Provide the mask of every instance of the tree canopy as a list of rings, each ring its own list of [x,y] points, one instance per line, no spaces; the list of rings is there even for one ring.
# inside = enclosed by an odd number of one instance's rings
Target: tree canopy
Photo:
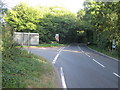
[[[88,42],[92,42],[90,43],[93,44],[102,49],[106,49],[110,51],[111,53],[113,42],[114,41],[115,41],[114,46],[116,46],[116,50],[117,50],[119,55],[118,55],[120,58],[120,2],[95,2],[94,0],[91,2],[84,2],[84,9],[80,9],[77,14],[77,16],[79,20],[80,23],[81,21],[81,25],[83,29],[86,33],[86,37]]]
[[[40,35],[40,42],[45,42],[50,43],[50,41],[54,40],[54,37],[56,33],[60,34],[60,38],[62,43],[69,42],[71,42],[72,39],[74,42],[76,37],[73,37],[76,35],[77,31],[78,30],[80,26],[79,25],[79,21],[76,16],[75,14],[64,8],[56,6],[52,7],[47,7],[41,6],[36,8],[28,5],[24,3],[20,3],[20,4],[15,6],[12,10],[8,10],[5,16],[4,17],[5,21],[15,29],[15,31],[24,32],[38,32]]]
[[[54,34],[60,34],[60,42],[63,43],[85,42],[90,42],[95,45],[103,49],[104,48],[111,49],[112,43],[114,39],[116,42],[117,49],[119,48],[120,44],[120,24],[119,20],[120,10],[120,2],[96,2],[93,0],[91,1],[93,2],[84,2],[84,9],[80,9],[77,13],[77,15],[64,8],[56,6],[52,7],[50,7],[40,6],[36,8],[28,5],[24,3],[20,3],[20,4],[15,6],[12,10],[8,10],[5,15],[4,18],[7,23],[8,24],[13,27],[15,31],[24,32],[35,32],[39,33],[40,37],[40,43],[44,42],[49,43],[54,40],[55,40],[54,36],[56,35]]]
[[[104,48],[108,46],[108,47],[112,45],[109,44],[112,43],[113,39],[117,40],[116,41],[116,44],[117,46],[119,41],[120,43],[120,32],[118,22],[119,19],[118,18],[119,12],[118,14],[119,10],[119,2],[98,2],[92,1],[94,2],[84,2],[84,8],[83,10],[79,10],[79,12],[77,14],[78,19],[80,20],[83,26],[84,30],[86,30],[87,34],[87,37],[88,41],[92,42],[93,43],[98,45],[99,47]]]

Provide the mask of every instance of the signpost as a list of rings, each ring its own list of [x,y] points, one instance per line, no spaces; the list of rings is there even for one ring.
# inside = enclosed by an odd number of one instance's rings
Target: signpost
[[[112,49],[115,49],[116,47],[116,43],[115,38],[112,43]]]
[[[59,34],[55,34],[55,38],[58,43],[59,43]]]

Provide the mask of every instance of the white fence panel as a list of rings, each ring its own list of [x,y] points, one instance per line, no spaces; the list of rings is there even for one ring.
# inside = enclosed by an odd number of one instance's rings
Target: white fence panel
[[[18,44],[23,45],[39,45],[39,33],[30,33],[18,32],[14,32],[14,39]]]

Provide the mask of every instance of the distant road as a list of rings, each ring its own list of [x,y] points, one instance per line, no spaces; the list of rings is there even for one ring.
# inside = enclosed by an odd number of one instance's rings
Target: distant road
[[[50,61],[50,62],[54,64],[54,65],[58,71],[61,79],[62,87],[67,88],[118,88],[118,79],[120,79],[120,75],[118,73],[118,63],[120,63],[120,62],[107,57],[93,51],[88,48],[84,45],[72,44],[74,45],[64,46],[66,47],[48,48],[30,48],[30,50],[31,52],[44,57]]]

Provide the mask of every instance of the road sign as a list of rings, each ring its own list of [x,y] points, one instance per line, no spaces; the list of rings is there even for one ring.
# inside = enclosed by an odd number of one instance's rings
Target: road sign
[[[112,48],[115,49],[116,47],[116,43],[115,38],[112,43]]]
[[[60,42],[59,41],[59,34],[55,34],[55,37],[56,41]]]
[[[112,43],[113,45],[116,44],[115,38]]]

